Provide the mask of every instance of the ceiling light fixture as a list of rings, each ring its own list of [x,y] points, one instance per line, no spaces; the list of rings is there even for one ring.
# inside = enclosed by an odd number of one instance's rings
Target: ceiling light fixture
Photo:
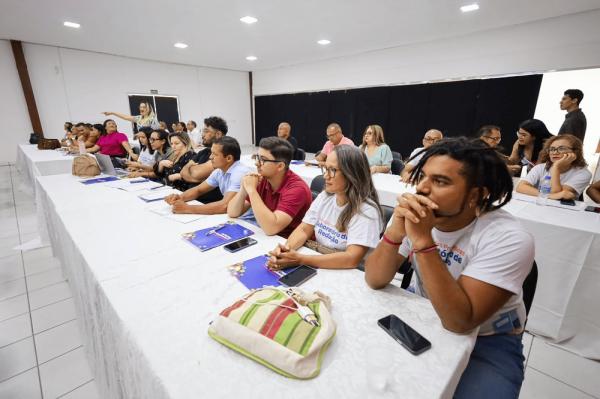
[[[73,22],[65,21],[63,25],[67,27],[74,28],[80,28],[80,24],[78,23]]]
[[[174,44],[174,47],[182,49],[184,49],[188,47],[188,45],[184,43],[178,42]]]
[[[246,60],[251,61],[256,61],[257,59],[257,57],[255,56],[248,56],[247,55]]]
[[[472,3],[474,4],[471,4],[463,6],[460,7],[460,10],[464,13],[478,10],[479,9],[479,5],[476,3]]]
[[[245,23],[248,24],[252,24],[257,22],[258,20],[257,18],[250,16],[245,16],[241,18],[240,17],[240,21]]]
[[[320,39],[322,40],[318,40],[317,43],[321,45],[327,45],[331,43],[331,41],[326,39]]]

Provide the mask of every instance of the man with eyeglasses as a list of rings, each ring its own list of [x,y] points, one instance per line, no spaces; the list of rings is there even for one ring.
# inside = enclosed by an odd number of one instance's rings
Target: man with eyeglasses
[[[227,209],[228,216],[234,218],[241,217],[257,223],[267,235],[274,235],[278,234],[286,238],[301,222],[312,201],[312,195],[310,189],[303,179],[289,169],[293,154],[293,148],[289,142],[277,137],[267,137],[260,140],[256,162],[258,174],[252,173],[245,176],[242,180],[241,189],[229,203]],[[253,216],[246,213],[251,209]]]
[[[332,123],[327,126],[326,132],[326,136],[328,140],[324,145],[322,149],[319,154],[314,159],[321,164],[326,160],[328,155],[332,152],[335,147],[336,146],[345,144],[354,146],[354,143],[351,139],[344,136],[340,125],[336,123]]]
[[[443,135],[441,131],[436,129],[431,129],[426,132],[422,141],[423,147],[416,148],[409,156],[409,160],[406,164],[401,174],[401,180],[405,182],[409,181],[410,174],[419,162],[423,155],[426,149],[437,142],[443,139]]]
[[[202,131],[202,145],[205,147],[197,153],[194,157],[181,171],[181,176],[184,181],[190,183],[202,183],[214,170],[214,166],[210,160],[212,144],[227,134],[228,128],[226,121],[218,116],[212,116],[204,119],[204,127]],[[212,202],[222,200],[222,195],[217,189],[208,193],[204,196],[198,199],[202,202]]]

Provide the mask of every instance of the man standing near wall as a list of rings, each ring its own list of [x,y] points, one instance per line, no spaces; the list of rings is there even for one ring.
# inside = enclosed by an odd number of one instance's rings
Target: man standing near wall
[[[569,89],[565,91],[560,103],[560,110],[566,110],[565,120],[558,132],[558,135],[567,134],[571,134],[579,138],[583,142],[584,140],[587,124],[586,118],[579,106],[584,96],[582,91],[578,89]]]

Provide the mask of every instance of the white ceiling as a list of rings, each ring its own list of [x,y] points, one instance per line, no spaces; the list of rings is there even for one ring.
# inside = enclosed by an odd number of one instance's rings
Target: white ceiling
[[[459,7],[477,0],[223,0],[212,1],[192,0],[0,0],[0,38],[155,60],[238,70],[260,70],[309,62],[462,35],[600,8],[600,0],[479,0],[480,11],[462,14]],[[238,19],[246,15],[254,16],[260,20],[252,25],[241,23]],[[63,27],[63,21],[79,22],[82,26],[79,30]],[[172,47],[175,42],[185,42],[190,46],[183,50]],[[333,41],[329,46],[319,46],[316,41],[323,38]],[[247,55],[255,55],[259,60],[252,62],[244,60]],[[577,26],[572,31],[577,35]]]

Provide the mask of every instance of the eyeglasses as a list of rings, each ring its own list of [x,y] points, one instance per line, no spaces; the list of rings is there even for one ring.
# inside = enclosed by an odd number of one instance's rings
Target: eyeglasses
[[[269,162],[273,163],[284,162],[285,164],[285,161],[281,160],[273,160],[267,159],[257,154],[256,154],[252,157],[259,166],[263,166],[264,164]]]
[[[321,166],[321,172],[323,176],[329,175],[331,178],[335,178],[336,174],[338,170],[337,168]]]
[[[501,141],[501,137],[495,137],[484,135],[482,136],[480,137],[482,137],[495,142],[499,142]]]
[[[163,140],[159,138],[155,138],[151,137],[149,139],[150,142],[154,142],[159,140]]]
[[[549,147],[548,150],[549,153],[554,153],[554,152],[562,154],[570,152],[573,150],[571,147],[564,146],[560,146],[558,147]]]
[[[425,137],[424,136],[423,141],[428,142],[436,142],[442,140],[439,138],[435,138]]]

